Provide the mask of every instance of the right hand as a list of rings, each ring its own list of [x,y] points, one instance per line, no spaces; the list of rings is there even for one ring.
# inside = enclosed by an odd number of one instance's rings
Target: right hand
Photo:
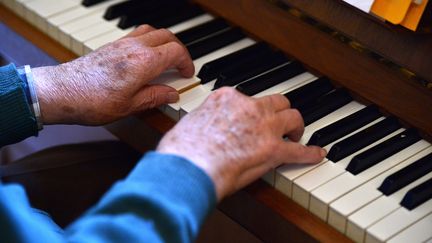
[[[303,119],[298,111],[290,108],[290,102],[282,95],[272,95],[256,99],[245,96],[231,88],[222,88],[210,95],[203,105],[183,118],[161,141],[157,149],[159,152],[173,154],[187,158],[207,173],[215,184],[217,196],[219,200],[259,178],[270,170],[284,163],[318,163],[326,156],[326,151],[320,147],[303,145],[298,143],[304,131]],[[289,141],[282,140],[284,135],[288,136]]]

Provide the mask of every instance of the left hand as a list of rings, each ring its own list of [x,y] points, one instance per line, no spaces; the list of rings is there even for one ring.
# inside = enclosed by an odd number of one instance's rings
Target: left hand
[[[148,83],[169,68],[176,68],[183,77],[191,77],[194,73],[194,67],[188,51],[172,33],[164,29],[155,29],[147,24],[139,27],[125,37],[104,46],[94,52],[70,62],[57,66],[37,68],[33,69],[36,90],[40,102],[43,124],[50,124],[60,123],[67,124],[99,125],[107,123],[134,113],[164,104],[176,102],[179,96],[177,91],[170,87],[162,85],[149,85]]]

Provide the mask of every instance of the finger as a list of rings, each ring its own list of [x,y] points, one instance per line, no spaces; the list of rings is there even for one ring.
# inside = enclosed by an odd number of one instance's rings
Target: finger
[[[267,163],[263,163],[255,167],[249,169],[245,171],[238,177],[235,190],[238,190],[242,188],[256,180],[260,178],[267,173],[273,169],[273,165],[272,167],[271,164]]]
[[[142,35],[143,35],[152,31],[157,30],[153,27],[145,24],[146,25],[141,25],[120,39],[131,37],[136,37]]]
[[[292,163],[317,163],[322,161],[328,153],[322,148],[317,146],[306,146],[299,143],[291,142],[284,142],[282,141],[279,148],[277,152],[279,156],[278,156],[277,160],[287,164]]]
[[[285,109],[289,109],[290,107],[290,103],[288,99],[284,96],[280,94],[275,94],[271,95],[265,96],[258,98],[258,102],[262,104],[265,107],[269,107],[273,109],[273,110],[277,112]]]
[[[302,117],[299,111],[295,109],[287,109],[277,113],[276,115],[280,121],[281,126],[279,126],[283,135],[287,136],[291,141],[298,142],[301,138],[304,132],[304,122]]]
[[[184,46],[176,42],[170,42],[154,48],[155,52],[158,54],[158,58],[156,58],[154,65],[154,70],[156,73],[158,75],[168,68],[175,68],[179,71],[181,75],[188,78],[193,76],[195,71],[193,62],[188,52]]]
[[[164,85],[146,85],[133,97],[134,107],[136,107],[138,111],[145,110],[151,108],[157,107],[166,104],[173,103],[177,102],[179,98],[179,94],[174,88]]]
[[[151,31],[143,35],[138,36],[137,38],[143,43],[147,46],[154,47],[165,44],[169,42],[176,42],[182,45],[183,45],[177,38],[173,33],[166,29],[156,29],[158,30]]]

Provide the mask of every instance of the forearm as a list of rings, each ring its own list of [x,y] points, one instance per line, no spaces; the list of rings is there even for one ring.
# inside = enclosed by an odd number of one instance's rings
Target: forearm
[[[154,153],[150,153],[145,156],[126,179],[115,184],[105,195],[100,202],[75,222],[63,231],[56,227],[45,217],[35,217],[35,213],[28,202],[22,187],[15,185],[4,186],[0,182],[0,228],[2,229],[3,239],[7,241],[34,242],[193,242],[204,220],[216,203],[216,197],[213,183],[205,173],[190,162],[179,157]]]
[[[193,242],[204,219],[216,203],[216,198],[213,184],[209,177],[201,170],[188,161],[179,157],[155,153],[151,153],[146,155],[125,181],[118,183],[105,195],[98,205],[91,210],[83,217],[66,230],[66,236],[78,241],[98,238],[104,241],[143,242]]]

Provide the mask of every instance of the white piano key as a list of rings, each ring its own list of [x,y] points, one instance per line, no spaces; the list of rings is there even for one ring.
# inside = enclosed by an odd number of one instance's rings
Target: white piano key
[[[26,8],[23,6],[28,3],[36,0],[4,0],[3,4],[19,16],[24,18],[26,15]]]
[[[340,108],[329,114],[305,127],[305,130],[303,135],[300,141],[300,143],[305,144],[308,142],[313,133],[323,127],[333,123],[340,119],[352,114],[358,111],[363,108],[365,106],[355,101],[351,101],[351,102]]]
[[[16,5],[16,1],[10,1],[2,0],[1,4],[10,10],[16,13],[16,9],[15,11]]]
[[[305,73],[299,76],[299,78],[294,78],[293,82],[284,82],[279,85],[276,85],[274,89],[272,88],[255,95],[257,97],[273,92],[278,93],[284,93],[288,92],[293,89],[297,88],[301,85],[304,85],[316,79],[316,77],[309,73]],[[212,92],[207,90],[209,89],[204,89],[200,91],[196,91],[192,96],[193,100],[189,100],[180,104],[180,118],[191,112],[201,105],[210,94]],[[198,85],[195,89],[199,88]]]
[[[60,1],[54,0],[38,0],[36,1],[32,1],[24,5],[27,9],[26,16],[27,20],[38,28],[46,32],[47,28],[48,30],[47,20],[49,17],[67,10],[80,5],[80,1],[76,0],[64,0]]]
[[[285,94],[288,90],[295,89],[300,86],[306,85],[307,84],[317,79],[317,77],[312,74],[308,72],[305,72],[281,83],[254,95],[253,97],[257,97],[256,98],[274,94]]]
[[[110,6],[117,3],[124,1],[125,0],[108,0],[110,1],[103,2],[99,4],[88,7],[80,6],[69,10],[51,17],[47,19],[48,25],[48,29],[47,33],[53,38],[57,40],[59,39],[60,26],[76,21],[80,19],[97,11],[104,10],[104,11]],[[90,26],[82,26],[84,29]]]
[[[314,214],[327,222],[328,210],[328,205],[347,193],[377,176],[378,175],[398,164],[429,146],[428,142],[422,140],[393,155],[370,168],[357,175],[354,175],[348,172],[345,172],[335,178],[313,190],[311,194],[310,205],[309,210]],[[404,129],[400,129],[392,134],[395,135],[399,133]]]
[[[403,207],[399,207],[398,209],[376,223],[367,229],[367,233],[365,243],[371,243],[387,241],[389,238],[395,235],[416,222],[421,219],[428,215],[432,213],[432,200],[428,200],[428,201],[420,205],[412,210],[409,210]],[[432,228],[429,228],[429,232],[432,231]]]
[[[124,36],[129,33],[129,32],[117,29],[114,29],[114,30],[105,34],[92,39],[85,42],[84,45],[84,49],[85,54],[86,54],[99,48],[106,44],[114,41]]]
[[[16,10],[17,0],[16,1],[6,0],[2,0],[1,3],[4,6],[13,12],[16,13]]]
[[[317,167],[324,163],[328,159],[324,159],[324,160],[317,164],[308,165],[302,164],[296,164],[284,165],[276,169],[275,188],[280,191],[290,198],[292,197],[293,181],[300,176]],[[353,101],[326,116],[311,124],[306,127],[303,135],[299,143],[306,144],[312,135],[315,131],[332,123],[359,110],[364,107],[364,106],[357,102]],[[333,143],[324,148],[328,150]]]
[[[182,106],[198,98],[199,97],[206,97],[211,93],[215,83],[215,80],[212,81],[202,85],[201,84],[184,92],[180,93],[179,101],[175,103],[171,104],[165,106],[164,111],[164,113],[168,115],[171,118],[176,121],[180,119],[181,118],[180,111],[181,106]]]
[[[71,47],[74,52],[79,55],[83,55],[87,53],[85,43],[95,38],[99,37],[103,39],[105,34],[110,35],[110,31],[121,30],[117,26],[117,20],[109,22],[105,21],[89,27],[77,32],[71,34]],[[204,16],[200,16],[195,19],[190,20],[179,24],[177,24],[182,26],[174,27],[178,25],[172,27],[173,29],[190,28],[201,23],[203,21],[207,19],[211,19],[213,16],[206,14]],[[130,32],[136,27],[131,27],[127,29],[122,30],[125,34]],[[170,31],[171,27],[168,28]]]
[[[194,110],[198,107],[207,99],[208,95],[201,95],[192,100],[192,101],[185,104],[181,106],[180,115],[180,117],[182,117],[186,115]]]
[[[169,30],[174,33],[178,33],[180,32],[196,26],[202,24],[211,20],[215,18],[211,15],[206,13],[206,14],[201,15],[186,21],[180,23],[173,26],[166,28]]]
[[[421,158],[432,152],[432,148],[431,146],[421,151],[412,157],[408,159],[366,183],[347,194],[330,204],[330,207],[328,223],[334,227],[341,232],[344,233],[346,229],[346,224],[348,216],[379,197],[383,195],[378,189],[378,188],[384,180],[387,177],[397,171],[415,162]]]
[[[199,84],[199,78],[195,76],[190,78],[184,78],[180,77],[180,76],[176,70],[169,70],[161,75],[150,83],[155,84],[162,84],[170,86],[181,92]],[[195,71],[195,75],[196,75],[204,64],[213,60],[231,53],[234,51],[238,50],[251,45],[255,43],[255,41],[249,38],[245,38],[241,40],[226,46],[204,56],[195,60],[194,59]]]
[[[345,169],[354,156],[370,148],[376,144],[384,140],[379,140],[379,141],[365,147],[358,151],[335,163],[333,161],[327,160],[322,164],[316,168],[302,175],[294,180],[292,197],[294,201],[295,201],[304,207],[309,208],[310,195],[311,191],[334,178],[345,172]],[[361,128],[341,138],[327,146],[325,146],[330,148],[336,143],[373,125],[379,122],[385,118],[381,117]]]
[[[49,36],[56,40],[60,39],[59,38],[59,28],[60,26],[68,23],[87,15],[92,13],[92,11],[86,8],[82,7],[77,7],[63,13],[51,17],[47,19],[48,25],[48,30],[47,32]]]
[[[72,45],[71,35],[74,33],[79,31],[87,27],[103,22],[111,23],[113,25],[117,24],[113,22],[107,22],[107,21],[103,19],[103,16],[105,11],[104,9],[100,9],[95,11],[90,14],[80,18],[76,20],[60,26],[59,37],[59,42],[66,47],[70,49]]]
[[[391,243],[395,243],[418,242],[425,242],[430,239],[432,239],[432,214],[429,214],[429,215],[420,220],[401,232],[394,236],[386,242]]]
[[[114,30],[116,26],[114,26],[105,22],[101,22],[84,29],[72,34],[71,39],[71,48],[74,53],[78,55],[84,55],[85,53],[85,49],[84,44],[85,42],[97,37],[108,33]]]
[[[87,27],[79,31],[73,32],[75,33],[70,34],[71,42],[71,48],[73,52],[79,55],[83,55],[86,53],[85,42],[86,42],[98,37],[104,38],[103,35],[107,34],[109,35],[111,31],[120,30],[117,26],[118,20],[108,21],[103,21],[91,26],[87,26]],[[173,29],[174,30],[178,30],[182,28],[190,28],[195,26],[201,23],[206,20],[213,18],[211,15],[205,14],[192,19],[173,26],[168,28],[169,30]],[[130,27],[130,28],[123,30],[126,34],[130,32],[136,27]],[[115,0],[115,2],[119,2],[124,0]]]
[[[348,217],[347,226],[347,231],[346,233],[348,236],[356,241],[360,240],[363,241],[364,239],[366,229],[376,222],[387,216],[389,214],[401,207],[399,204],[407,191],[420,184],[428,179],[432,178],[432,173],[429,173],[405,187],[394,193],[388,196],[381,196],[375,200],[368,204],[363,207]]]
[[[165,111],[174,115],[176,119],[180,119],[181,115],[181,111],[182,107],[198,98],[203,96],[207,97],[213,92],[212,89],[214,86],[215,80],[203,85],[199,85],[181,94],[180,95],[180,101],[174,104],[170,104]],[[294,88],[300,85],[303,85],[317,79],[313,74],[307,72],[293,78],[268,89],[257,94],[253,97],[261,97],[265,95],[274,94],[278,93],[282,94],[291,88]],[[195,107],[199,106],[197,102]]]

